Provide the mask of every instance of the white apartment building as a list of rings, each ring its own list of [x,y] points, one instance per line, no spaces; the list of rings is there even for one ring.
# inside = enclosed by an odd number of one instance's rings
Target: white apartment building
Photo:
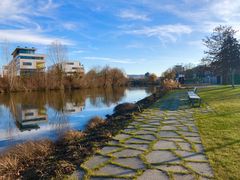
[[[4,65],[3,67],[2,65],[1,73],[1,77],[7,76],[8,72],[8,66]]]
[[[14,74],[18,76],[22,75],[31,74],[35,72],[39,72],[44,71],[45,67],[45,55],[43,54],[37,54],[35,53],[36,49],[32,47],[33,48],[23,47],[25,48],[17,47],[13,52],[12,54],[13,58],[11,62],[7,65],[8,69],[8,73],[13,72],[14,70]]]
[[[78,74],[83,75],[85,71],[84,72],[84,68],[82,64],[78,61],[65,61],[54,65],[49,68],[51,70],[52,70],[57,66],[59,66],[63,72],[67,75],[69,75]]]

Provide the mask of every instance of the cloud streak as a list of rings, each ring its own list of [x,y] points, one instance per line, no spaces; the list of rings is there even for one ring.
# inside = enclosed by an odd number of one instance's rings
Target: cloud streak
[[[68,30],[72,30],[76,28],[74,23],[68,23],[58,22],[53,15],[54,10],[61,6],[52,1],[54,0],[44,0],[40,1],[28,0],[0,0],[0,25],[7,27],[8,28],[0,28],[0,40],[6,39],[11,42],[31,43],[38,44],[46,45],[56,40],[60,41],[66,45],[72,45],[73,42],[65,38],[60,37],[56,37],[52,35],[45,35],[45,33],[49,33],[49,29],[48,29],[42,25],[46,23],[52,27],[57,25],[54,24],[62,24],[62,27]],[[44,23],[41,24],[41,21],[38,21],[34,18],[44,18]]]
[[[105,57],[99,57],[91,56],[89,57],[83,57],[83,59],[87,60],[91,60],[104,61],[112,63],[127,64],[134,64],[138,63],[130,59],[120,59]]]
[[[132,20],[136,20],[149,21],[150,19],[147,14],[142,13],[132,10],[122,10],[119,15],[119,17],[124,18],[122,19]]]
[[[192,28],[190,26],[179,24],[172,24],[170,25],[149,26],[146,26],[142,28],[138,28],[130,30],[126,30],[125,32],[126,34],[139,35],[150,37],[156,37],[164,41],[168,41],[175,42],[177,41],[177,37],[183,34],[189,34],[192,32]]]
[[[32,32],[32,30],[0,30],[0,39],[5,39],[11,42],[26,43],[38,44],[47,45],[51,44],[52,42],[57,40],[66,45],[72,45],[75,43],[71,41],[63,38],[52,37],[46,36],[36,32]]]

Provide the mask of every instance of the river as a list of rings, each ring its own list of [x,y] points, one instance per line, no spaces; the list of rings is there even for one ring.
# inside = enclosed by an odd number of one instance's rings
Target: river
[[[54,91],[46,92],[17,93],[5,94],[0,94],[0,151],[1,151],[16,144],[30,140],[46,139],[51,139],[53,140],[66,131],[71,129],[78,130],[83,130],[90,119],[95,116],[99,116],[103,118],[108,114],[112,114],[115,106],[120,103],[127,102],[135,102],[151,94],[154,89],[144,88],[118,88],[114,89],[103,89],[81,90],[77,90],[69,92]]]

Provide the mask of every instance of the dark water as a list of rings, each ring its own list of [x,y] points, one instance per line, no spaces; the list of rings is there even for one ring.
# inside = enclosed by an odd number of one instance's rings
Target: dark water
[[[44,139],[44,138],[55,139],[65,131],[70,129],[83,130],[90,119],[95,116],[99,116],[104,118],[106,114],[111,114],[115,106],[120,103],[127,102],[135,102],[149,95],[154,90],[145,88],[118,88],[116,89],[106,89],[84,90],[80,90],[69,92],[54,91],[46,93],[42,92],[24,93],[16,93],[0,95],[0,151],[15,144],[29,140]]]

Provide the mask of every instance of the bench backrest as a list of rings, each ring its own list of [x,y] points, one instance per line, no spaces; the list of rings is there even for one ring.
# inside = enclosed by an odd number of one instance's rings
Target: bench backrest
[[[193,91],[195,94],[197,91],[197,87],[195,87]]]

